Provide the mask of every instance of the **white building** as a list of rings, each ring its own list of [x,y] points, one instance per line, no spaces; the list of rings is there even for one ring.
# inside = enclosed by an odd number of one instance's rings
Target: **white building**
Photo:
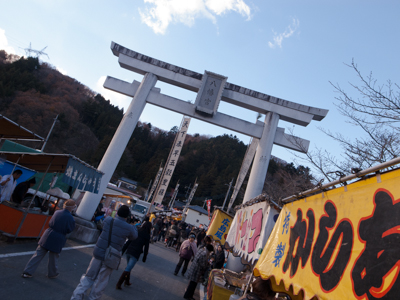
[[[184,211],[183,215],[184,221],[188,224],[198,227],[202,226],[203,227],[208,227],[209,225],[210,220],[209,219],[207,210],[206,210],[199,206],[195,205],[188,207],[187,211]]]

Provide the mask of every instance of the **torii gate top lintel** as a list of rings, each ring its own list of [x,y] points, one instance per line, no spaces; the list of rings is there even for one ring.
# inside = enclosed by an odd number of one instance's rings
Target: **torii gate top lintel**
[[[268,111],[274,111],[280,115],[280,119],[288,121],[299,125],[306,126],[309,122],[304,122],[303,117],[301,121],[297,121],[289,115],[293,114],[293,111],[297,111],[297,113],[311,115],[310,121],[312,120],[321,121],[327,114],[329,110],[308,106],[285,100],[249,89],[227,82],[226,82],[221,100],[264,114]],[[124,47],[112,41],[111,46],[112,53],[119,58],[119,63],[122,67],[140,74],[153,73],[158,77],[158,80],[196,92],[200,90],[203,74],[199,73],[164,62],[139,53]],[[132,65],[132,59],[138,61]],[[258,100],[253,104],[251,100]]]

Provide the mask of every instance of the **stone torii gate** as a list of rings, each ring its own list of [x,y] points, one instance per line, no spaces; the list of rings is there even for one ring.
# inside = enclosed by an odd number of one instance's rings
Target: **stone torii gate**
[[[80,217],[87,220],[91,219],[118,163],[146,104],[148,103],[194,118],[243,134],[259,139],[259,143],[255,156],[243,202],[245,202],[262,193],[273,144],[297,151],[304,152],[308,151],[309,141],[285,134],[284,129],[277,126],[280,119],[302,126],[307,126],[312,120],[321,121],[327,114],[328,110],[311,107],[281,99],[236,85],[227,82],[227,77],[206,71],[201,74],[146,56],[126,48],[112,41],[111,48],[114,55],[118,57],[118,62],[122,68],[144,75],[143,81],[130,83],[108,76],[103,87],[133,98],[98,168],[104,173],[98,194],[86,193],[76,213]],[[258,121],[254,123],[217,112],[220,100],[266,115],[264,122]],[[160,89],[154,87],[158,80],[198,93],[195,104],[160,93]],[[296,144],[291,141],[296,138]]]

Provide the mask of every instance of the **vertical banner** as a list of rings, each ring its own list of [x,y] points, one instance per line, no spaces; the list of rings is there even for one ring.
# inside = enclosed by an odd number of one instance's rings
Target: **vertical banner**
[[[185,207],[185,208],[189,208],[188,207],[190,204],[193,198],[195,193],[198,186],[198,185],[196,182],[192,189],[188,199],[187,200]]]
[[[176,137],[175,142],[171,150],[167,161],[164,167],[163,175],[159,183],[152,203],[161,203],[165,195],[175,168],[179,158],[184,142],[190,122],[191,118],[187,117],[184,117],[179,130]]]
[[[147,199],[150,200],[156,188],[161,176],[163,169],[164,168],[160,167],[158,172],[157,173],[156,178],[152,186],[149,194]]]
[[[263,201],[252,205],[246,206],[237,211],[228,234],[226,241],[228,248],[233,248],[233,252],[248,261],[253,263],[258,260],[279,215],[278,211],[269,205],[267,201]]]
[[[252,161],[253,161],[254,156],[259,143],[259,139],[253,138],[250,145],[247,149],[244,160],[243,160],[241,168],[237,178],[231,198],[229,202],[227,211],[229,211],[233,204],[242,185],[245,178],[247,174]]]
[[[233,218],[232,216],[219,209],[216,209],[213,214],[212,217],[210,224],[207,231],[207,235],[212,237],[215,241],[220,241],[221,245],[224,245],[232,222]]]
[[[210,213],[211,207],[211,203],[212,199],[205,200],[207,201],[207,208],[209,220],[211,219]]]

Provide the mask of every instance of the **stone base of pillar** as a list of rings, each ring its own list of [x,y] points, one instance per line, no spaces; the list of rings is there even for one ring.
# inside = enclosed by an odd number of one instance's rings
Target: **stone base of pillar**
[[[98,238],[100,234],[100,230],[98,230],[96,225],[94,222],[88,221],[79,217],[75,216],[74,215],[75,223],[75,228],[73,232],[68,236],[68,238],[72,238],[83,242],[90,243],[96,243]]]

